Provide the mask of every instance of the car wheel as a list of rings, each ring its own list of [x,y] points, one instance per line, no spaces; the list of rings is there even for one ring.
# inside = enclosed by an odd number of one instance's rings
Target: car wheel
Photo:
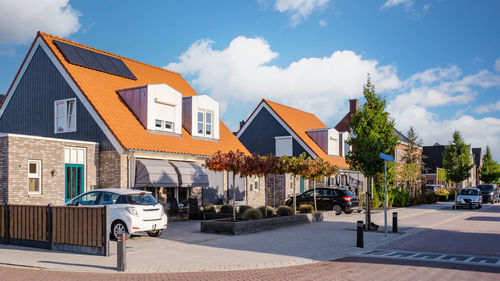
[[[342,211],[342,209],[340,205],[334,205],[332,209],[335,213],[336,215],[340,215]]]
[[[111,238],[116,240],[119,234],[123,233],[127,234],[126,235],[127,240],[130,236],[128,233],[126,225],[122,222],[120,221],[116,221],[112,224],[111,233]]]
[[[347,214],[351,214],[353,212],[352,208],[351,210],[344,210],[344,213]]]
[[[163,230],[156,230],[154,231],[147,231],[148,236],[153,237],[157,237],[161,236],[161,235],[163,232]]]

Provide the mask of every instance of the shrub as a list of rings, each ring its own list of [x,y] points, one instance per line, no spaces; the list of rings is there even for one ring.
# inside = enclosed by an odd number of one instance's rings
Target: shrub
[[[437,196],[437,200],[440,201],[445,201],[449,200],[450,194],[451,194],[451,190],[447,188],[440,188],[436,189],[435,193]]]
[[[397,207],[403,207],[407,206],[410,202],[410,198],[409,194],[405,191],[400,191],[402,192],[396,191],[394,194],[394,200],[392,206]]]
[[[280,206],[277,210],[277,215],[280,216],[289,216],[294,214],[294,213],[293,209],[287,206]]]
[[[210,204],[204,206],[204,211],[208,213],[215,213],[216,211],[216,209],[214,205]]]
[[[267,206],[267,216],[273,216],[274,214],[274,210],[271,206]],[[261,215],[265,216],[265,211],[266,207],[265,206],[261,206],[257,209],[263,214]]]
[[[303,204],[299,206],[299,212],[302,213],[312,213],[313,210],[313,206],[309,204]]]
[[[246,212],[245,211],[252,208],[251,206],[247,205],[240,205],[238,211],[238,213],[242,214]],[[232,213],[232,210],[231,211]]]
[[[232,213],[233,211],[233,206],[228,204],[224,204],[226,205],[222,205],[220,209],[220,213]]]
[[[245,220],[255,220],[260,219],[262,218],[262,214],[259,210],[254,208],[249,208],[251,209],[248,209],[243,213],[242,218]]]

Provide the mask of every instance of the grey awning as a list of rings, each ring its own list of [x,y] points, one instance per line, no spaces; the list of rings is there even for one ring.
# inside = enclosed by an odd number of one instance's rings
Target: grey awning
[[[208,176],[204,169],[199,165],[193,162],[169,161],[169,163],[176,167],[177,171],[179,175],[180,187],[207,187],[209,184],[208,180]]]
[[[179,178],[175,168],[169,162],[162,160],[141,159],[137,159],[136,164],[135,187],[174,187],[179,186]]]

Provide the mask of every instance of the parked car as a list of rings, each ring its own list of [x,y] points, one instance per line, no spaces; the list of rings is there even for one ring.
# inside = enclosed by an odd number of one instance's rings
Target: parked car
[[[499,188],[494,184],[481,184],[476,187],[481,191],[483,203],[498,203],[499,201]]]
[[[444,188],[444,186],[443,185],[431,184],[426,184],[424,188],[423,189],[424,192],[430,192],[428,193],[434,192],[439,188]]]
[[[336,215],[340,215],[342,211],[347,214],[351,214],[353,210],[357,210],[359,207],[359,202],[357,196],[352,193],[351,191],[343,189],[323,188],[316,188],[316,198],[317,206],[318,210],[331,210],[335,211]],[[311,189],[301,194],[296,196],[297,206],[299,206],[302,204],[309,204],[314,206],[314,191]],[[286,205],[291,206],[293,205],[293,198],[289,198],[285,203]]]
[[[482,198],[481,191],[477,188],[463,188],[459,193],[457,197],[457,206],[458,208],[465,207],[474,207],[478,209],[482,207]]]
[[[119,234],[124,233],[128,236],[134,233],[145,231],[150,237],[157,237],[161,235],[163,231],[167,226],[167,216],[164,211],[163,206],[157,202],[150,192],[138,190],[106,189],[101,189],[86,192],[73,199],[66,203],[66,206],[99,206],[110,205],[109,210],[109,219],[111,223],[111,237],[116,239]]]

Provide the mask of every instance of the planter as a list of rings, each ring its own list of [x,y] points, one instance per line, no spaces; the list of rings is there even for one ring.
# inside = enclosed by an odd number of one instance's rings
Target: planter
[[[234,214],[230,213],[219,213],[203,212],[199,212],[197,213],[190,213],[189,215],[189,219],[194,220],[210,220],[219,219],[232,218]],[[239,214],[237,214],[237,219],[239,216]]]
[[[254,233],[293,225],[324,221],[323,220],[323,213],[306,214],[300,214],[289,216],[265,218],[257,220],[239,221],[234,222],[227,219],[221,219],[201,222],[201,227],[200,231],[203,232],[223,234],[231,234],[236,235]]]

